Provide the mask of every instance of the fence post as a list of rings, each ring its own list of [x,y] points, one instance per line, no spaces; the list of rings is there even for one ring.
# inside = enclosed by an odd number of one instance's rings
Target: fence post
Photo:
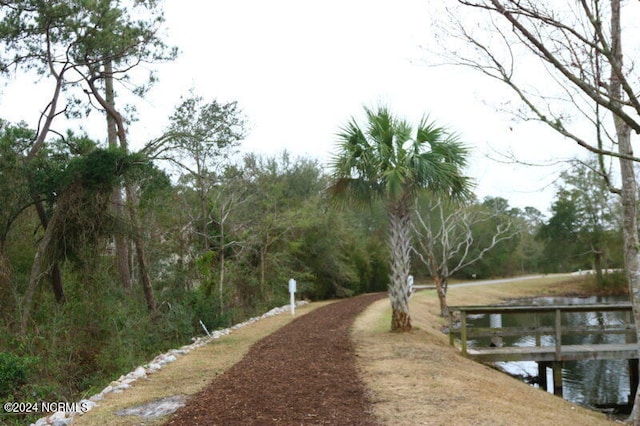
[[[290,279],[288,283],[289,290],[290,294],[291,314],[294,315],[295,313],[295,294],[297,289],[296,286],[296,282],[294,279]]]
[[[449,311],[449,338],[450,346],[454,346],[454,331],[453,333],[454,325],[454,313],[450,308]]]
[[[461,319],[461,350],[463,355],[467,357],[467,324],[466,311],[462,310],[460,311]]]
[[[562,361],[554,361],[552,364],[553,373],[554,395],[562,397],[563,395],[562,369],[563,363]]]
[[[561,349],[562,342],[561,341],[561,310],[556,308],[555,313],[555,355],[556,361],[560,361]]]

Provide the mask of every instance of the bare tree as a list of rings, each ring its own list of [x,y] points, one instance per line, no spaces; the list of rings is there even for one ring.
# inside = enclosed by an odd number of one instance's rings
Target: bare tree
[[[199,214],[197,230],[203,251],[208,250],[211,243],[208,233],[208,206],[213,189],[217,183],[217,175],[224,167],[225,162],[233,153],[245,135],[246,120],[237,102],[224,103],[213,100],[206,102],[201,96],[197,96],[191,91],[188,97],[184,97],[170,118],[170,125],[161,137],[149,143],[144,149],[145,153],[157,159],[166,161],[176,166],[191,180],[198,197]]]
[[[234,214],[236,209],[248,202],[251,198],[247,193],[246,188],[242,188],[242,182],[238,180],[231,185],[221,185],[213,198],[211,202],[212,206],[207,218],[208,218],[207,225],[213,225],[217,226],[219,234],[218,251],[219,249],[219,277],[218,288],[219,294],[220,312],[223,313],[225,309],[225,300],[224,296],[226,273],[226,249],[233,247],[242,246],[243,242],[234,240],[228,242],[229,221],[231,215]]]
[[[476,206],[464,205],[447,208],[446,204],[441,198],[431,198],[424,209],[417,208],[416,215],[417,220],[411,223],[416,234],[417,248],[413,246],[413,250],[427,268],[434,282],[440,303],[441,315],[448,316],[448,309],[446,298],[449,278],[464,268],[482,259],[485,254],[497,246],[500,242],[514,238],[519,232],[513,220],[498,218],[496,214],[480,209]],[[496,221],[495,227],[489,241],[484,244],[478,241],[474,236],[473,229],[475,225],[491,221]]]
[[[623,2],[619,0],[583,0],[572,2],[521,0],[458,0],[462,14],[450,20],[456,28],[455,35],[465,48],[457,52],[448,48],[448,55],[458,64],[466,65],[505,84],[513,90],[523,107],[519,112],[522,118],[542,122],[578,145],[600,156],[600,172],[613,192],[621,195],[625,267],[628,280],[636,325],[640,320],[640,266],[636,202],[637,186],[633,163],[639,160],[634,154],[632,144],[632,133],[640,134],[640,80],[633,63],[625,63],[624,59],[637,56],[638,43],[623,50],[622,42],[624,18],[637,19],[638,2]],[[614,180],[610,171],[604,170],[604,155],[617,157],[619,161],[619,187],[614,187]],[[631,418],[636,425],[640,425],[639,396],[637,393]],[[543,81],[539,80],[540,73],[532,76],[531,67],[541,67],[551,77]],[[488,17],[486,28],[479,25],[479,14]],[[473,22],[463,22],[465,12],[473,12]],[[442,46],[462,46],[448,43]],[[633,31],[632,26],[624,31]]]

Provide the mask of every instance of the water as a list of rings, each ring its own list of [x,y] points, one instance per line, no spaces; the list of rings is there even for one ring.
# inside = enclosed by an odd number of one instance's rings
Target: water
[[[630,393],[628,362],[624,360],[588,360],[565,362],[563,366],[563,397],[572,402],[593,408],[598,407],[621,406],[628,404]],[[532,326],[535,317],[531,314],[488,314],[486,315],[468,315],[468,325],[479,327],[519,327]],[[607,325],[624,324],[627,319],[626,313],[620,312],[563,313],[562,325]],[[628,301],[626,297],[602,296],[584,298],[539,298],[520,300],[513,304],[522,305],[558,305],[612,303]],[[596,334],[563,335],[562,344],[582,344],[625,343],[625,336],[621,334],[600,335]],[[510,374],[531,383],[538,375],[538,367],[535,361],[498,363],[498,367]],[[510,337],[504,336],[504,345],[521,346],[536,346],[535,336]],[[540,325],[553,327],[555,321],[553,312],[546,315],[540,315],[538,320]],[[485,347],[490,344],[489,338],[479,338],[468,342],[469,346]],[[554,336],[540,336],[541,346],[554,346]],[[548,392],[553,392],[552,369],[547,369]]]

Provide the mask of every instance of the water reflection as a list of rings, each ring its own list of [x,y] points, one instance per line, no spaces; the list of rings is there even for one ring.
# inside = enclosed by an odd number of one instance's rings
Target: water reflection
[[[628,362],[624,360],[587,360],[566,362],[563,366],[563,398],[575,403],[591,407],[607,407],[627,404],[630,399],[630,392]],[[555,320],[553,313],[538,315],[517,313],[513,314],[468,315],[468,326],[483,327],[521,327],[544,326],[553,327]],[[627,312],[581,312],[579,313],[564,313],[562,319],[563,325],[576,326],[621,325],[629,322],[631,318]],[[513,303],[519,305],[559,305],[627,302],[629,298],[609,296],[595,296],[586,298],[552,298],[548,297],[519,300]],[[573,334],[562,336],[562,343],[567,345],[588,344],[625,343],[625,334]],[[535,379],[538,375],[538,363],[531,361],[498,363],[498,367],[509,373],[537,386]],[[505,346],[529,347],[539,345],[552,347],[555,343],[555,337],[551,335],[531,335],[518,337],[506,336],[502,338]],[[469,341],[469,346],[484,347],[491,345],[491,338],[477,338]],[[552,369],[547,369],[548,392],[553,392]]]

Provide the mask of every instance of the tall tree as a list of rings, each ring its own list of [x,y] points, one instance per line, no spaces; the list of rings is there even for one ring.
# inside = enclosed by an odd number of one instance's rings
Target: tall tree
[[[128,156],[121,150],[100,150],[89,147],[89,150],[71,158],[57,167],[52,168],[51,173],[58,175],[52,177],[53,186],[50,190],[53,200],[54,208],[51,220],[38,246],[31,270],[28,286],[23,299],[20,327],[22,335],[26,333],[33,299],[37,285],[41,277],[54,265],[62,262],[67,259],[77,259],[84,276],[90,276],[92,262],[98,257],[100,237],[124,231],[129,227],[123,225],[122,221],[109,213],[108,207],[114,186],[119,185],[125,173],[133,167],[145,164],[138,156]]]
[[[576,161],[571,169],[562,173],[552,210],[553,216],[540,229],[540,237],[548,242],[545,246],[546,260],[550,265],[560,266],[562,271],[586,267],[595,271],[597,282],[600,286],[604,285],[603,269],[609,257],[608,247],[613,240],[620,244],[615,238],[619,228],[619,221],[613,219],[618,209],[605,183],[597,171],[598,166],[596,160],[584,163]]]
[[[636,324],[640,323],[640,254],[637,219],[637,186],[633,162],[640,159],[634,155],[630,132],[640,133],[640,102],[637,69],[631,64],[624,62],[624,57],[634,57],[637,45],[624,50],[622,42],[625,7],[636,7],[632,2],[624,3],[620,0],[586,1],[567,3],[527,0],[457,0],[468,9],[491,14],[488,26],[492,36],[484,37],[477,32],[479,19],[475,16],[473,23],[458,25],[457,37],[472,49],[462,56],[454,54],[458,63],[468,65],[504,83],[513,90],[534,119],[546,124],[562,135],[588,150],[599,155],[610,155],[619,159],[620,188],[613,188],[609,172],[602,169],[603,176],[614,192],[621,196],[625,267]],[[531,88],[521,76],[523,63],[530,72],[532,64],[541,64],[554,79]],[[640,425],[640,393],[636,392],[631,418],[636,425]],[[585,118],[593,126],[586,135],[579,117]],[[527,52],[532,53],[533,62],[522,58]],[[550,100],[563,100],[563,104],[552,104]],[[607,123],[605,113],[612,119]],[[640,326],[636,330],[640,338]]]
[[[197,228],[202,245],[202,250],[206,251],[212,243],[207,230],[209,221],[208,212],[209,196],[213,187],[218,184],[216,174],[222,170],[222,166],[245,136],[245,119],[236,102],[220,103],[216,99],[206,103],[203,97],[192,94],[184,98],[170,118],[170,125],[161,137],[147,145],[145,151],[156,158],[166,160],[178,166],[181,172],[186,173],[188,179],[193,183],[199,199],[199,215]]]
[[[567,194],[558,194],[557,199],[552,203],[551,210],[552,215],[547,222],[540,227],[537,237],[544,242],[544,272],[568,272],[582,267],[578,261],[580,249],[576,243],[578,239],[577,212],[577,206],[572,199],[561,196]]]
[[[406,120],[396,118],[385,106],[374,110],[365,107],[366,127],[362,128],[354,118],[339,132],[339,147],[333,161],[333,181],[329,188],[330,194],[337,200],[369,205],[373,200],[381,199],[385,202],[389,221],[389,246],[391,254],[389,294],[392,310],[391,331],[407,331],[411,329],[411,321],[408,304],[409,290],[407,283],[411,265],[411,210],[418,191],[427,187],[432,193],[457,198],[469,196],[470,180],[461,173],[466,163],[467,150],[456,138],[445,129],[423,119],[414,130]]]
[[[122,148],[128,150],[124,115],[115,106],[112,82],[121,79],[132,82],[133,69],[141,63],[175,58],[175,49],[168,48],[159,36],[159,28],[163,21],[162,10],[156,0],[100,0],[89,2],[79,0],[42,2],[38,0],[26,0],[9,4],[3,4],[0,28],[0,39],[8,49],[9,58],[0,58],[4,68],[8,65],[20,65],[29,70],[33,68],[41,74],[51,76],[55,82],[55,88],[50,102],[41,117],[43,125],[27,157],[32,158],[44,144],[54,119],[60,112],[58,107],[63,89],[70,88],[80,89],[81,84],[87,84],[83,92],[92,97],[104,111],[109,121],[110,142],[114,144],[113,129]],[[143,288],[150,310],[155,309],[151,284],[147,270],[143,243],[139,231],[134,239]],[[130,221],[137,227],[135,191],[125,183]],[[89,112],[93,104],[75,100],[71,94],[70,102],[62,110],[68,115],[79,116],[78,105],[84,105]],[[140,84],[131,83],[136,93],[141,94],[154,79],[152,74]],[[46,228],[48,220],[41,207],[41,203],[36,199],[36,204],[42,223]],[[122,278],[128,273],[123,269],[125,260],[121,258],[120,266]],[[54,265],[54,278],[58,267]],[[73,79],[68,75],[73,73]]]
[[[121,79],[130,82],[133,68],[142,62],[155,62],[175,58],[175,50],[168,47],[159,36],[158,29],[164,20],[161,9],[155,0],[142,1],[100,0],[90,4],[78,3],[76,11],[78,15],[70,18],[68,35],[71,49],[71,54],[78,66],[77,70],[89,88],[90,94],[98,103],[105,113],[110,144],[115,146],[116,136],[120,146],[125,152],[129,149],[126,128],[126,120],[121,111],[115,104],[114,81]],[[145,244],[142,238],[142,228],[139,223],[137,208],[138,201],[136,192],[129,182],[125,181],[124,186],[127,203],[127,211],[132,225],[136,231],[133,239],[141,282],[149,310],[154,312],[156,304],[147,264]],[[124,285],[128,288],[128,251],[122,241],[117,241],[119,271]],[[147,84],[154,81],[152,74],[149,79],[141,84],[135,85],[137,94],[142,94],[148,88]],[[120,189],[114,191],[114,202],[120,202]]]
[[[61,27],[56,17],[70,13],[70,9],[63,2],[42,2],[38,4],[29,1],[0,4],[0,42],[5,48],[0,55],[0,72],[9,72],[12,68],[35,72],[40,75],[48,75],[53,81],[53,86],[48,103],[41,110],[37,123],[37,129],[25,154],[25,162],[32,164],[41,152],[52,129],[55,118],[64,113],[66,109],[61,98],[68,87],[66,83],[67,75],[74,70],[74,65],[70,58],[57,52],[56,46]],[[54,264],[51,269],[50,274],[52,289],[57,301],[62,304],[65,300],[61,272],[58,265]],[[34,190],[31,195],[42,227],[46,230],[50,219],[40,195]],[[37,187],[33,173],[27,173],[31,188]]]
[[[576,163],[574,167],[561,175],[563,181],[570,196],[575,200],[577,207],[580,239],[584,246],[586,254],[592,258],[592,269],[595,270],[597,281],[600,286],[604,285],[603,269],[608,258],[607,243],[611,236],[616,234],[619,227],[619,221],[614,219],[615,212],[619,211],[611,193],[608,189],[606,183],[600,176],[596,160],[585,163]]]

